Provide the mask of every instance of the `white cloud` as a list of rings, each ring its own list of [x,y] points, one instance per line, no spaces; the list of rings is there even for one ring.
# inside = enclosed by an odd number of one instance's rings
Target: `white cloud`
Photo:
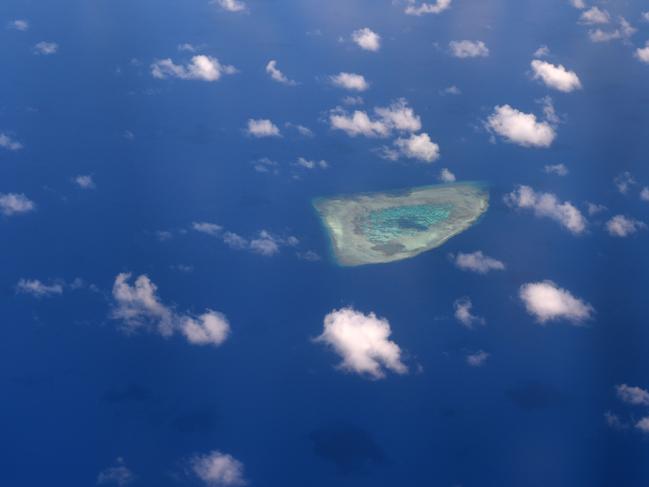
[[[415,4],[415,0],[408,0],[409,5],[406,7],[405,12],[408,15],[412,15],[419,16],[427,14],[438,14],[450,8],[451,4],[451,0],[436,0],[435,3],[428,3],[424,2],[418,5]]]
[[[649,41],[647,41],[646,40],[645,47],[636,49],[634,54],[636,58],[645,63],[649,63]]]
[[[28,21],[21,19],[17,19],[12,21],[9,23],[9,28],[10,28],[21,31],[25,31],[29,29],[29,25]]]
[[[621,420],[619,416],[607,410],[604,415],[607,425],[612,428],[619,430],[627,428],[627,424]]]
[[[299,244],[299,240],[295,236],[290,236],[283,238],[276,236],[265,230],[261,230],[255,238],[247,239],[231,231],[223,231],[223,227],[212,223],[202,222],[194,222],[191,227],[197,231],[211,236],[220,238],[228,247],[238,250],[247,250],[268,257],[278,254],[282,246],[288,246],[293,247]]]
[[[519,296],[525,305],[527,312],[536,318],[539,323],[543,324],[547,322],[561,319],[565,319],[574,323],[578,324],[591,318],[594,311],[591,305],[578,298],[575,297],[568,291],[559,287],[551,281],[546,280],[542,282],[537,282],[527,283],[521,286],[519,292]]]
[[[324,160],[315,161],[317,160],[310,160],[303,157],[299,157],[296,163],[299,166],[308,169],[312,169],[319,168],[324,169],[328,168],[328,163]]]
[[[400,374],[407,373],[407,367],[401,362],[401,351],[398,345],[389,339],[391,332],[390,324],[386,319],[378,317],[373,313],[366,315],[351,308],[341,308],[326,315],[324,319],[324,331],[315,341],[327,344],[343,359],[339,367],[344,370],[377,379],[385,377],[384,368]]]
[[[197,55],[192,57],[190,62],[184,65],[175,64],[170,58],[155,61],[150,67],[152,76],[159,79],[164,79],[168,77],[173,77],[185,80],[197,80],[209,82],[217,81],[225,74],[233,74],[238,71],[233,66],[221,64],[218,59],[205,55]]]
[[[614,40],[622,39],[625,40],[630,38],[637,30],[624,18],[620,16],[619,21],[619,27],[611,31],[604,31],[600,29],[589,30],[589,37],[592,42],[597,43],[608,42]]]
[[[586,4],[585,4],[584,0],[570,0],[571,5],[575,8],[578,9],[582,9],[586,8]]]
[[[381,36],[375,32],[368,28],[364,28],[356,30],[352,33],[352,39],[357,45],[363,49],[375,52],[380,49],[381,40]]]
[[[649,22],[649,11],[645,12],[644,11],[641,15],[642,20],[646,22]]]
[[[621,194],[626,194],[630,188],[632,186],[636,184],[636,180],[633,177],[630,172],[626,171],[621,173],[614,178],[614,183],[616,187]]]
[[[369,137],[388,137],[393,131],[406,132],[415,132],[421,129],[421,120],[414,112],[405,99],[400,98],[387,107],[377,107],[374,110],[378,118],[372,119],[365,111],[355,110],[351,116],[345,111],[340,108],[336,108],[330,112],[330,125],[332,129],[342,130],[352,137],[359,135],[363,135]]]
[[[93,189],[95,188],[95,184],[93,179],[92,176],[88,175],[79,175],[74,178],[74,181],[80,188],[85,189]]]
[[[42,41],[37,43],[34,47],[34,53],[41,55],[50,55],[54,54],[58,51],[59,47],[58,43]]]
[[[558,175],[559,176],[566,176],[569,172],[568,167],[561,163],[560,164],[550,165],[545,165],[544,168],[545,173]]]
[[[131,470],[126,467],[122,458],[118,458],[116,465],[110,467],[100,472],[97,478],[97,485],[116,485],[119,487],[123,487],[131,483],[135,478],[135,477]]]
[[[589,215],[595,215],[607,210],[607,207],[603,205],[590,202],[588,202],[587,205],[587,210]]]
[[[624,402],[634,405],[645,406],[649,406],[649,391],[646,390],[639,387],[631,386],[625,384],[621,384],[616,387],[616,392],[618,397]]]
[[[16,292],[23,294],[28,294],[39,298],[42,297],[47,297],[55,295],[59,295],[63,293],[63,285],[59,283],[46,284],[37,279],[20,279],[16,286]]]
[[[216,2],[219,6],[225,10],[232,12],[238,12],[245,11],[246,7],[245,3],[239,0],[216,0]]]
[[[645,187],[641,190],[640,194],[640,198],[644,201],[649,201],[649,187]]]
[[[244,485],[247,483],[244,476],[244,468],[243,464],[232,456],[215,450],[205,455],[196,455],[191,460],[191,466],[194,474],[209,487],[233,486]]]
[[[649,417],[647,417],[640,419],[635,425],[635,427],[644,433],[649,433]]]
[[[390,128],[398,131],[411,132],[415,132],[421,130],[421,120],[414,112],[405,99],[400,98],[387,107],[379,107],[375,108],[375,111],[382,121]]]
[[[353,73],[342,72],[338,74],[330,77],[331,82],[336,86],[349,90],[356,91],[364,91],[369,88],[369,84],[362,75]]]
[[[267,137],[280,137],[281,135],[279,128],[270,120],[266,119],[249,119],[247,125],[247,132],[248,134],[258,138]]]
[[[342,102],[346,105],[361,105],[365,102],[361,96],[347,96],[343,98]]]
[[[537,193],[530,186],[521,185],[512,192],[506,195],[504,199],[507,204],[512,207],[532,210],[537,217],[547,217],[552,219],[559,223],[573,234],[580,234],[584,232],[586,228],[586,220],[580,211],[568,201],[561,203],[555,195],[551,193]]]
[[[615,215],[606,222],[606,229],[610,236],[623,238],[633,234],[642,229],[647,227],[645,223],[623,215]]]
[[[496,106],[493,113],[487,120],[486,125],[489,130],[494,132],[503,137],[509,142],[517,144],[525,147],[530,147],[545,148],[550,146],[554,140],[556,136],[555,130],[549,123],[537,121],[537,117],[533,114],[524,113],[508,105]]]
[[[219,235],[223,231],[223,227],[217,224],[212,223],[208,222],[192,222],[192,229],[196,231],[210,235],[215,236]]]
[[[482,251],[474,251],[476,252],[466,254],[464,253],[458,253],[454,258],[455,265],[462,270],[475,272],[481,274],[485,274],[493,270],[504,270],[505,266],[504,263],[496,259],[484,255]]]
[[[425,133],[419,134],[412,134],[407,138],[399,138],[394,141],[397,151],[388,151],[388,158],[397,158],[401,156],[426,162],[432,162],[439,158],[439,145],[431,141],[430,136]]]
[[[459,41],[452,41],[449,43],[449,47],[453,56],[459,58],[464,58],[485,57],[489,55],[489,50],[483,41],[478,41],[463,40]]]
[[[535,58],[546,57],[550,55],[550,51],[547,45],[541,45],[534,53],[533,55]]]
[[[270,60],[266,66],[266,71],[270,76],[274,80],[280,83],[288,85],[293,86],[297,85],[297,82],[286,77],[277,67],[277,60]]]
[[[169,337],[179,330],[190,343],[198,345],[211,345],[220,346],[227,337],[230,329],[228,321],[222,314],[209,310],[197,317],[186,314],[178,314],[170,307],[162,303],[157,295],[157,286],[145,275],[139,275],[132,287],[129,283],[132,274],[126,273],[121,273],[116,276],[112,291],[113,303],[112,317],[123,322],[127,331],[132,332],[142,329],[152,328],[165,337]]]
[[[0,213],[6,216],[11,216],[15,214],[20,214],[29,212],[34,210],[36,206],[34,202],[27,198],[24,194],[10,193],[0,193]]]
[[[490,356],[490,354],[482,350],[473,353],[466,356],[466,361],[469,366],[475,367],[479,367],[485,364],[485,363]]]
[[[228,231],[223,234],[223,242],[231,248],[240,250],[248,248],[249,244],[248,240],[241,236],[233,232]]]
[[[279,253],[280,244],[283,242],[273,236],[265,230],[262,230],[259,234],[257,238],[252,239],[249,244],[250,250],[255,253],[266,256],[272,256]]]
[[[576,73],[568,70],[562,65],[556,65],[536,59],[530,62],[534,73],[534,79],[539,79],[547,86],[566,93],[576,90],[581,89],[582,85]]]
[[[461,95],[461,90],[455,85],[451,85],[440,91],[440,94],[445,95],[447,94],[452,95]]]
[[[13,139],[8,135],[4,133],[0,132],[0,147],[13,151],[21,150],[24,146],[19,142]]]
[[[486,323],[484,318],[476,315],[473,315],[471,311],[473,306],[471,300],[467,297],[463,297],[454,301],[454,316],[464,327],[471,329],[475,323],[476,324],[484,325]]]
[[[252,162],[254,169],[258,172],[263,173],[267,173],[271,172],[276,175],[279,171],[278,168],[279,164],[275,161],[267,157],[262,157]]]
[[[451,183],[456,181],[456,176],[447,168],[443,168],[440,172],[438,176],[438,179],[445,183]]]
[[[195,46],[190,43],[182,43],[177,46],[177,49],[182,52],[195,52],[199,49]]]
[[[303,125],[290,123],[291,122],[288,122],[284,125],[289,128],[293,128],[298,131],[299,134],[306,137],[314,137],[314,132],[309,128]]]
[[[602,10],[595,6],[587,10],[582,13],[580,17],[580,22],[584,24],[590,25],[597,24],[606,24],[610,22],[610,15],[606,10]]]

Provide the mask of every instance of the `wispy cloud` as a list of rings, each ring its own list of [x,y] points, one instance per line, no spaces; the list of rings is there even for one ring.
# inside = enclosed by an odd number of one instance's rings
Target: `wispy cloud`
[[[176,64],[169,58],[158,60],[152,63],[150,67],[152,76],[158,79],[163,79],[171,77],[186,80],[198,80],[208,82],[213,82],[217,81],[224,75],[229,75],[238,72],[234,66],[220,64],[218,59],[205,55],[197,55],[192,57],[189,63],[182,65]]]

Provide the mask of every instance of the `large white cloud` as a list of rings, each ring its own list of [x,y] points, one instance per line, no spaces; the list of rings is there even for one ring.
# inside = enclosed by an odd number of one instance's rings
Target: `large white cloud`
[[[272,60],[267,63],[266,67],[266,71],[272,79],[280,83],[292,86],[298,85],[296,81],[290,79],[280,71],[277,67],[277,60]]]
[[[369,84],[363,75],[358,74],[354,73],[342,72],[336,75],[333,75],[329,78],[334,85],[348,90],[361,92],[366,90],[369,88]]]
[[[489,130],[503,137],[509,142],[517,144],[525,147],[530,147],[545,148],[550,146],[556,137],[556,133],[553,127],[549,123],[542,121],[537,121],[537,117],[533,114],[524,113],[508,105],[495,106],[494,111],[487,120],[486,125]]]
[[[616,392],[619,398],[623,401],[630,404],[634,405],[645,406],[649,406],[649,391],[635,386],[630,386],[626,384],[621,384],[616,387]]]
[[[645,46],[646,47],[641,48],[637,48],[634,53],[636,58],[645,63],[649,63],[649,41],[646,41]]]
[[[440,157],[439,145],[431,141],[430,136],[424,132],[419,134],[412,134],[407,138],[398,138],[393,142],[397,149],[397,153],[391,153],[396,156],[401,156],[426,162],[432,162]]]
[[[626,237],[631,235],[642,229],[647,228],[645,223],[623,215],[615,215],[606,222],[606,230],[611,236],[618,237]]]
[[[579,210],[568,201],[561,203],[555,195],[551,193],[546,193],[536,192],[530,187],[525,185],[521,185],[512,192],[505,196],[505,202],[512,207],[532,210],[537,217],[547,217],[556,221],[573,234],[580,234],[584,232],[586,228],[586,219]]]
[[[526,283],[520,287],[519,296],[523,302],[528,313],[535,317],[538,322],[542,324],[551,321],[565,319],[575,324],[578,324],[591,318],[594,312],[593,306],[574,296],[568,291],[559,287],[551,281],[547,281]]]
[[[126,330],[132,332],[142,329],[153,329],[163,336],[169,337],[179,330],[191,344],[220,346],[230,333],[230,325],[223,314],[209,310],[197,317],[186,314],[178,314],[170,307],[162,303],[157,294],[157,286],[145,275],[140,275],[131,286],[129,282],[132,274],[126,273],[121,273],[116,276],[112,291],[113,299],[112,317],[123,322]]]
[[[390,324],[386,319],[378,317],[373,313],[364,314],[351,308],[341,308],[326,315],[324,319],[324,331],[315,341],[327,344],[343,359],[339,367],[344,370],[377,379],[385,377],[384,368],[400,374],[407,373],[407,367],[401,362],[401,350],[397,344],[389,339],[391,332]]]
[[[370,137],[388,137],[393,131],[402,132],[415,132],[421,129],[421,120],[414,112],[405,99],[401,98],[395,101],[386,107],[376,107],[374,111],[377,117],[372,118],[365,111],[357,110],[350,114],[341,108],[337,108],[331,111],[329,121],[332,129],[342,130],[352,137],[359,135]]]
[[[368,28],[364,28],[356,30],[352,33],[352,40],[360,47],[365,50],[376,52],[380,49],[381,41],[380,35]]]
[[[427,14],[438,14],[450,8],[452,1],[450,0],[436,0],[435,3],[431,3],[423,2],[419,4],[415,4],[415,0],[408,0],[409,5],[405,8],[405,14],[419,16]]]
[[[245,3],[239,0],[214,0],[218,5],[225,10],[232,12],[238,12],[245,11],[246,7]]]
[[[531,62],[531,66],[534,73],[534,78],[539,79],[547,86],[566,93],[582,88],[581,83],[576,73],[568,70],[562,65],[556,65],[536,59]]]
[[[20,279],[16,286],[16,292],[24,294],[29,294],[38,298],[51,296],[55,295],[59,295],[63,293],[63,286],[61,283],[57,282],[50,284],[46,284],[37,279]]]
[[[190,461],[193,473],[203,482],[209,487],[220,487],[245,485],[247,483],[244,474],[244,467],[242,463],[231,455],[215,450],[207,454],[194,456]]]
[[[454,316],[464,327],[471,329],[476,324],[484,325],[486,323],[485,319],[472,313],[472,309],[473,305],[471,301],[468,297],[463,297],[454,301]]]
[[[17,151],[23,148],[23,144],[15,140],[8,135],[0,132],[0,147],[13,151]]]
[[[249,119],[247,123],[247,133],[252,136],[259,138],[268,137],[280,137],[281,135],[279,128],[271,120],[265,119]]]
[[[185,80],[199,80],[209,82],[217,81],[225,74],[233,74],[238,71],[233,66],[221,64],[218,59],[205,55],[197,55],[192,57],[190,62],[184,65],[175,64],[170,58],[156,61],[150,65],[152,76],[159,79],[164,79],[168,77],[174,77]]]
[[[459,58],[464,58],[485,57],[489,55],[489,50],[483,41],[478,41],[463,40],[459,41],[452,41],[449,43],[449,47],[453,56]]]
[[[6,216],[11,216],[17,214],[21,214],[33,211],[36,207],[35,203],[23,194],[13,193],[0,193],[0,213]]]
[[[485,274],[493,270],[504,270],[505,266],[503,262],[485,255],[484,255],[482,251],[476,251],[472,253],[458,253],[454,258],[454,262],[457,267],[463,270],[470,271],[481,274]]]

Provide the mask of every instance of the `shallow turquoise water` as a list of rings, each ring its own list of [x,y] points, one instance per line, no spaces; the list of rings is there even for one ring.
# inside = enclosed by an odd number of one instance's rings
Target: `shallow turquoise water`
[[[391,207],[372,211],[360,225],[361,230],[367,239],[375,243],[386,243],[403,236],[413,236],[419,233],[427,231],[430,227],[447,219],[450,214],[450,207],[435,205],[410,205],[412,206]]]

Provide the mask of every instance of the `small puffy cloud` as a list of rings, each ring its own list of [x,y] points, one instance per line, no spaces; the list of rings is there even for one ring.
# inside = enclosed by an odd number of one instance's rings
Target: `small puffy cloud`
[[[472,314],[472,308],[473,306],[471,300],[467,297],[463,297],[454,301],[454,316],[463,326],[471,330],[475,324],[483,325],[486,323],[485,319],[479,316]]]
[[[228,231],[223,234],[223,242],[228,246],[233,249],[237,249],[239,250],[248,248],[249,244],[248,240],[241,236],[233,232]]]
[[[489,55],[489,50],[483,41],[478,41],[463,40],[459,41],[452,41],[449,43],[449,47],[453,56],[459,58],[466,58],[485,57]]]
[[[621,194],[626,194],[631,187],[636,184],[636,181],[630,172],[626,171],[621,173],[614,178],[614,183],[616,187]]]
[[[611,236],[623,238],[631,235],[642,229],[648,227],[645,223],[623,215],[616,215],[607,221],[605,226],[607,231]]]
[[[587,205],[587,210],[589,215],[591,216],[596,215],[602,212],[607,210],[607,207],[603,205],[590,202],[588,202]]]
[[[640,194],[640,198],[644,201],[649,201],[649,187],[645,187],[641,190]]]
[[[223,227],[217,224],[212,223],[208,222],[192,222],[192,228],[193,230],[213,236],[217,236],[223,231]]]
[[[164,79],[170,77],[186,80],[197,80],[209,82],[217,81],[225,74],[233,74],[238,71],[233,66],[221,64],[218,59],[205,55],[196,55],[191,58],[190,62],[184,65],[175,64],[170,58],[156,61],[150,65],[152,77],[159,79]]]
[[[299,166],[308,169],[313,169],[318,168],[325,169],[329,167],[329,166],[326,160],[320,160],[318,161],[314,160],[310,160],[303,157],[299,157],[296,163]]]
[[[439,180],[445,183],[451,183],[456,181],[456,176],[447,168],[443,168],[440,172],[438,176]]]
[[[74,181],[80,188],[85,189],[94,189],[95,187],[95,183],[91,175],[79,175],[74,178]]]
[[[19,142],[13,139],[8,135],[4,133],[0,132],[0,147],[13,151],[17,151],[23,148],[23,145]]]
[[[442,95],[461,95],[461,90],[455,85],[451,85],[440,91],[441,96]]]
[[[649,41],[646,41],[645,46],[645,47],[636,49],[634,54],[636,58],[640,60],[641,62],[649,64]]]
[[[610,17],[609,13],[605,10],[601,10],[596,6],[594,6],[589,9],[583,12],[580,17],[580,22],[584,24],[590,25],[597,24],[606,24],[610,22]]]
[[[560,176],[566,176],[569,172],[568,167],[561,163],[560,164],[550,165],[545,165],[544,168],[544,172],[548,174],[554,174]]]
[[[216,3],[223,9],[227,11],[234,12],[238,12],[245,11],[246,7],[245,3],[239,0],[216,0]]]
[[[290,122],[285,122],[285,126],[289,128],[294,128],[301,135],[305,137],[314,137],[314,132],[309,128],[303,125],[299,124],[294,124]]]
[[[543,324],[550,321],[565,319],[575,324],[579,324],[591,318],[594,311],[593,306],[574,296],[568,291],[559,287],[551,281],[547,281],[527,283],[521,286],[519,292],[519,297],[523,302],[528,313],[533,316],[539,323]]]
[[[635,427],[644,433],[649,433],[649,417],[645,417],[636,422]]]
[[[584,0],[570,0],[571,5],[575,8],[578,9],[585,9],[586,7]]]
[[[589,30],[588,34],[591,41],[595,43],[609,42],[615,40],[627,40],[637,31],[625,18],[621,17],[619,19],[619,26],[615,29],[611,31],[606,31],[599,29]]]
[[[293,247],[299,244],[299,240],[295,237],[291,236],[284,238],[276,236],[265,230],[261,230],[254,238],[248,239],[230,231],[225,231],[220,225],[204,222],[193,222],[192,227],[195,231],[219,238],[229,247],[236,250],[247,250],[257,254],[269,257],[278,254],[282,246],[286,246]]]
[[[279,172],[278,168],[279,164],[275,161],[267,157],[262,157],[252,162],[255,171],[262,173],[271,173],[276,174]]]
[[[277,60],[272,60],[267,63],[265,70],[268,75],[274,80],[280,83],[288,85],[293,86],[297,85],[297,82],[286,77],[277,67]]]
[[[301,252],[297,252],[296,256],[297,254],[298,259],[307,261],[312,262],[320,261],[321,259],[320,255],[314,251],[310,250],[306,250],[308,251]]]
[[[482,350],[466,355],[466,361],[469,366],[476,367],[480,367],[485,364],[487,360],[490,356],[490,354]]]
[[[50,55],[54,54],[58,51],[59,47],[58,43],[42,41],[37,43],[34,47],[34,53],[40,55]]]
[[[484,255],[482,251],[476,251],[472,253],[459,253],[455,256],[452,256],[455,264],[459,269],[474,272],[480,274],[486,274],[493,270],[504,270],[505,266],[504,263],[496,259]]]
[[[537,217],[546,217],[556,221],[572,233],[576,235],[583,233],[586,228],[586,220],[580,211],[568,201],[561,203],[555,195],[551,193],[544,193],[536,192],[529,186],[522,185],[504,197],[505,203],[511,207],[532,210]]]
[[[364,314],[351,308],[341,308],[326,315],[324,319],[324,332],[314,340],[329,346],[343,359],[339,367],[344,370],[377,379],[385,377],[385,368],[402,375],[408,370],[401,360],[401,350],[397,344],[389,339],[391,332],[390,324],[386,319],[378,317],[373,313]]]
[[[182,52],[195,52],[199,49],[195,46],[190,43],[182,43],[177,46],[177,49]]]
[[[330,76],[330,80],[335,86],[349,90],[362,92],[369,88],[369,84],[366,80],[363,75],[352,73],[342,72],[336,75]]]
[[[247,482],[244,475],[244,468],[243,464],[232,456],[215,450],[207,454],[194,456],[190,461],[192,471],[203,483],[209,487],[220,487],[245,485]]]
[[[131,274],[121,273],[116,276],[112,291],[113,303],[112,318],[123,322],[126,330],[132,332],[142,329],[152,328],[164,337],[169,337],[177,332],[181,332],[191,344],[220,346],[229,334],[230,327],[225,315],[209,310],[197,317],[186,314],[178,314],[170,307],[161,302],[157,294],[157,286],[145,275],[140,275],[131,286],[129,282]]]
[[[621,420],[619,416],[609,411],[604,413],[605,420],[607,425],[612,428],[618,430],[626,429],[628,427],[626,423]]]
[[[430,136],[424,132],[420,134],[413,134],[406,138],[397,138],[394,142],[397,151],[388,151],[388,158],[396,159],[401,156],[412,159],[416,159],[421,161],[431,163],[440,157],[439,149],[439,145],[431,141]]]
[[[27,20],[21,19],[17,19],[12,21],[11,21],[8,26],[9,28],[14,29],[20,31],[25,31],[29,29],[29,24]]]
[[[630,386],[626,384],[621,384],[616,387],[616,393],[620,400],[627,403],[632,405],[645,406],[649,406],[649,391],[635,386]]]
[[[115,485],[119,487],[124,487],[131,483],[135,478],[135,477],[131,470],[127,468],[122,458],[118,458],[116,464],[116,465],[107,468],[99,473],[97,479],[97,485]]]
[[[542,81],[547,86],[565,93],[580,89],[582,85],[576,73],[568,70],[562,65],[556,65],[536,59],[531,62],[531,66],[534,73],[534,78]]]
[[[645,12],[644,11],[641,15],[642,20],[646,22],[649,22],[649,11]]]
[[[257,238],[251,239],[249,245],[250,250],[255,253],[266,256],[272,256],[280,252],[280,246],[283,242],[271,235],[268,231],[262,230],[259,234]]]
[[[508,105],[496,106],[493,113],[488,118],[486,124],[487,129],[505,138],[506,141],[525,147],[547,148],[551,145],[556,136],[555,130],[549,123],[542,121],[537,121],[537,117],[533,114],[524,113]]]
[[[16,292],[22,294],[28,294],[39,298],[44,297],[48,297],[56,295],[61,295],[63,292],[63,285],[59,283],[46,284],[37,279],[20,279],[16,286]]]
[[[352,39],[357,45],[363,49],[375,52],[380,49],[381,39],[380,35],[368,28],[364,28],[356,30],[352,33]]]
[[[438,14],[450,8],[451,4],[451,0],[437,0],[433,3],[423,2],[419,4],[415,4],[415,0],[408,0],[409,5],[406,7],[405,12],[408,15],[412,15],[419,16],[427,14]]]
[[[546,57],[550,55],[550,50],[547,45],[542,45],[534,52],[533,56],[536,58]]]
[[[6,216],[9,216],[26,213],[35,210],[36,204],[24,195],[24,194],[12,193],[0,193],[0,213]]]
[[[400,98],[387,107],[379,107],[375,108],[375,112],[386,125],[390,128],[398,131],[409,132],[415,132],[421,130],[421,120],[414,112],[405,99]]]
[[[332,129],[342,130],[352,137],[359,135],[363,135],[369,137],[388,137],[393,131],[404,132],[415,132],[421,129],[421,120],[414,112],[405,99],[402,98],[395,101],[387,107],[376,107],[374,110],[377,118],[371,118],[365,111],[355,110],[351,116],[345,111],[339,108],[332,110],[330,114],[330,125]]]
[[[279,128],[269,119],[249,119],[247,125],[247,133],[252,136],[259,138],[268,137],[280,137],[281,135]]]

